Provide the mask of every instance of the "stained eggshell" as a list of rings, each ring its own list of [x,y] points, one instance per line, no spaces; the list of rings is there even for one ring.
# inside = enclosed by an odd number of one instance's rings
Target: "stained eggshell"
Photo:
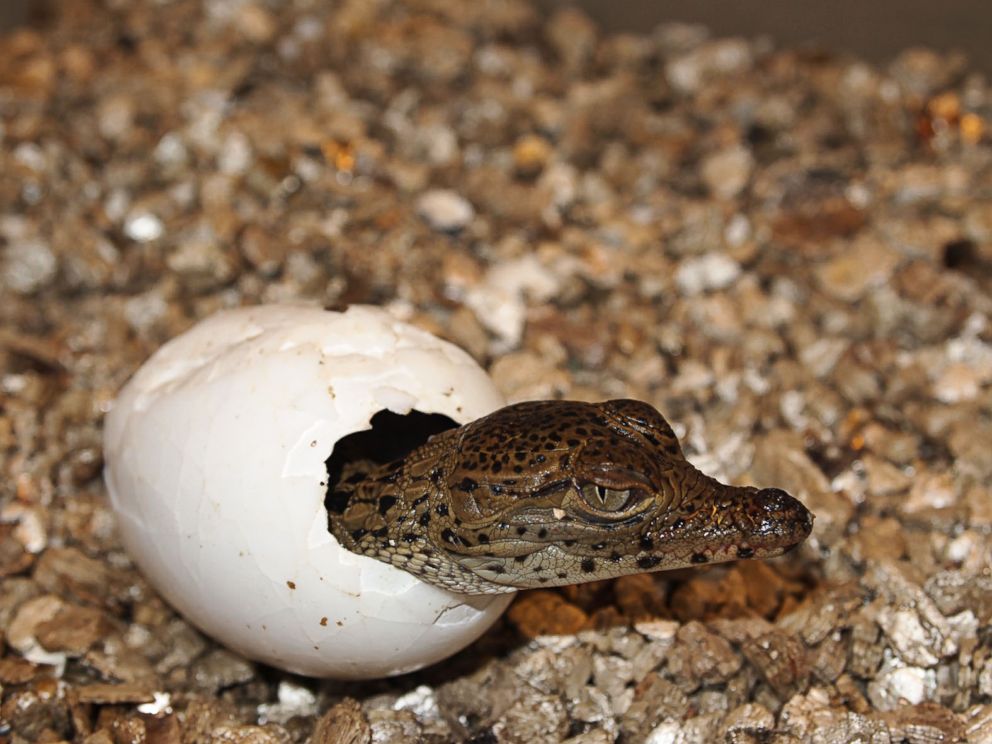
[[[296,673],[349,680],[399,674],[436,662],[468,645],[490,626],[510,602],[512,595],[470,597],[443,591],[389,565],[345,551],[328,532],[324,501],[327,477],[325,462],[341,437],[367,428],[377,411],[440,413],[462,424],[499,408],[504,402],[489,378],[463,351],[372,307],[353,307],[342,313],[286,306],[261,306],[218,313],[164,346],[147,361],[123,389],[105,423],[106,481],[125,547],[152,584],[197,627],[243,655]]]

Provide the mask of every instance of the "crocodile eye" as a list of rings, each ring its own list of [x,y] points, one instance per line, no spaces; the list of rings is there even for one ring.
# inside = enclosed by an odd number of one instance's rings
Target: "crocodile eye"
[[[585,483],[580,490],[583,498],[588,505],[598,511],[614,512],[622,510],[631,501],[631,489],[616,490],[592,483]]]

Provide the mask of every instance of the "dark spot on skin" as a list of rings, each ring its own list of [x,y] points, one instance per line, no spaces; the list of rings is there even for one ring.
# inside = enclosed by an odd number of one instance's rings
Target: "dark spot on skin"
[[[363,528],[355,529],[351,534],[351,539],[357,542],[367,534],[367,530]]]
[[[385,515],[391,507],[392,508],[396,503],[397,499],[392,496],[384,496],[379,499],[378,510],[380,515]]]
[[[539,454],[535,457],[535,461],[540,464],[542,464],[546,462],[546,458],[544,454]]]
[[[694,553],[690,559],[692,564],[701,564],[706,563],[710,560],[705,554],[701,553]]]
[[[537,579],[539,583],[547,583],[548,579],[547,577],[539,576]]]
[[[371,533],[373,537],[378,538],[385,537],[388,533],[388,528],[384,526],[384,527],[375,530]]]
[[[654,541],[648,536],[646,535],[641,537],[640,542],[640,548],[643,550],[651,550],[654,546]]]
[[[609,557],[612,562],[620,562],[622,558],[622,557],[619,553],[615,551],[611,553],[610,557]]]
[[[517,527],[516,531],[518,535],[518,536],[522,536],[526,534],[527,530],[525,527],[519,526],[521,527]]]
[[[429,525],[431,517],[429,512],[425,511],[418,520],[418,522],[421,526],[426,527]]]
[[[447,505],[443,503],[436,506],[435,510],[438,515],[443,517],[448,515],[449,511]]]
[[[546,528],[541,528],[538,533],[538,537],[539,539],[543,539],[547,537],[548,532]]]
[[[682,529],[685,525],[685,520],[681,518],[677,518],[671,525],[672,529],[678,530]]]
[[[568,439],[567,442],[568,446],[572,448],[578,447],[580,443],[580,440],[576,439]]]
[[[477,536],[478,542],[481,544],[488,544],[490,541],[489,537],[483,533],[478,533]]]
[[[468,477],[466,477],[458,484],[457,488],[462,491],[469,493],[473,491],[478,488],[478,483],[474,480]]]
[[[749,547],[742,546],[737,548],[737,556],[744,559],[753,557],[754,553],[754,549]]]
[[[347,484],[354,485],[361,482],[365,480],[367,476],[365,472],[360,471],[353,474],[347,478],[344,482]]]
[[[505,569],[502,565],[498,564],[494,564],[487,567],[487,570],[493,573],[497,574],[501,574],[505,573]]]
[[[656,556],[645,556],[637,559],[637,566],[641,569],[646,570],[657,566],[661,561],[660,557]]]
[[[526,556],[522,555],[518,556],[514,556],[514,562],[522,564],[526,561]]]
[[[594,544],[590,547],[594,550],[601,550],[606,547],[606,543],[604,542],[601,542]]]
[[[513,468],[514,472],[518,474],[522,473],[524,469],[523,466],[519,465],[515,465]]]
[[[594,560],[590,558],[585,558],[581,563],[581,570],[586,573],[590,573],[595,571],[596,566]]]
[[[497,473],[501,472],[502,468],[502,463],[497,461],[492,464],[491,468],[491,472],[496,473]]]
[[[412,543],[418,539],[418,533],[405,533],[401,536],[403,540],[408,543]]]
[[[425,502],[429,497],[428,493],[423,495],[424,496],[419,497],[412,502],[412,506],[416,507]]]
[[[567,578],[567,574],[563,572],[560,572],[556,574],[559,579],[565,579]]]
[[[567,547],[572,547],[576,544],[576,540],[572,539],[568,539],[563,542],[564,546]]]
[[[449,528],[442,531],[441,536],[444,541],[452,544],[456,542],[456,537],[453,531]]]

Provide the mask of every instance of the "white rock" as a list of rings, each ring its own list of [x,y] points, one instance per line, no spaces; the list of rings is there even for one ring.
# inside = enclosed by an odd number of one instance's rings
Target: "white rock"
[[[129,215],[124,225],[124,232],[127,237],[138,242],[149,242],[158,239],[164,231],[164,226],[161,220],[155,215],[145,211],[138,211]]]
[[[676,281],[683,295],[695,295],[707,290],[721,289],[730,285],[740,276],[741,270],[739,264],[729,257],[721,253],[711,252],[701,256],[689,258],[683,261],[676,273]]]
[[[2,283],[12,291],[22,294],[30,294],[39,290],[50,284],[55,277],[58,267],[56,256],[44,241],[32,239],[16,241],[8,245],[4,253],[4,260],[2,274]]]
[[[672,719],[666,719],[649,733],[645,740],[645,744],[680,744],[683,740],[680,724]]]
[[[913,666],[895,666],[882,670],[868,685],[868,696],[872,703],[881,711],[891,711],[903,705],[916,705],[928,700],[932,700],[936,690],[936,678],[933,671]]]
[[[424,193],[417,202],[417,210],[420,215],[434,229],[445,232],[451,232],[459,230],[467,226],[474,216],[474,208],[465,198],[453,191],[444,189],[436,189]]]

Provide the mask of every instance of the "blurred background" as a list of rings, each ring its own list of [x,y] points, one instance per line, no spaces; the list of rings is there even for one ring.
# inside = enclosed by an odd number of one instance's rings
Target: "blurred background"
[[[992,46],[989,42],[992,29],[992,3],[987,0],[877,0],[873,2],[858,0],[792,0],[770,3],[759,0],[698,0],[690,4],[679,0],[588,0],[537,0],[538,4],[548,9],[570,4],[582,7],[606,29],[612,31],[643,30],[663,21],[680,21],[706,24],[719,36],[768,34],[782,44],[806,44],[855,53],[875,62],[884,62],[906,47],[924,45],[943,51],[959,50],[965,53],[975,68],[992,73]],[[42,22],[46,6],[54,0],[0,0],[0,31],[25,22]]]

